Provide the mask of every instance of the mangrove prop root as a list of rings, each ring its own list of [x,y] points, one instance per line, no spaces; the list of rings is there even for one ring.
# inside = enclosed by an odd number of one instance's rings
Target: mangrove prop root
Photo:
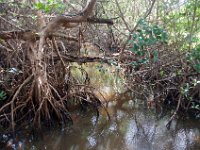
[[[176,108],[176,109],[173,114],[170,118],[167,124],[166,125],[167,129],[170,129],[171,123],[173,119],[174,119],[178,112],[181,104],[182,97],[182,93],[181,90],[183,89],[181,89],[184,84],[185,84],[186,78],[184,75],[183,81],[180,87],[179,94],[178,102]]]
[[[15,126],[14,111],[14,102],[16,99],[16,98],[24,86],[30,82],[33,78],[33,74],[31,75],[25,80],[24,81],[19,87],[15,93],[14,93],[13,97],[10,102],[9,102],[2,107],[1,106],[0,112],[2,112],[6,107],[10,106],[11,108],[11,122],[12,130],[14,131]]]

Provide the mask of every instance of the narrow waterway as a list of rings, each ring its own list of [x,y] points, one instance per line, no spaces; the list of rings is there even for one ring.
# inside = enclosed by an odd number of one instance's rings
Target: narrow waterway
[[[196,150],[200,149],[200,125],[198,121],[190,120],[181,121],[175,120],[172,123],[170,130],[168,130],[165,126],[170,116],[166,116],[163,118],[158,118],[159,113],[154,111],[156,109],[149,109],[144,106],[142,101],[129,99],[127,98],[127,102],[120,107],[114,104],[113,102],[108,104],[107,110],[109,113],[111,118],[109,121],[105,109],[100,109],[100,115],[97,122],[97,117],[95,113],[89,112],[84,114],[74,113],[72,115],[74,122],[72,126],[60,129],[61,128],[56,128],[35,134],[26,133],[22,131],[17,134],[17,143],[13,144],[13,149],[20,145],[22,149],[33,150],[89,150],[87,149],[96,150],[189,150]],[[13,139],[7,135],[1,135],[1,140],[7,143]],[[2,149],[6,149],[6,144],[2,148]]]

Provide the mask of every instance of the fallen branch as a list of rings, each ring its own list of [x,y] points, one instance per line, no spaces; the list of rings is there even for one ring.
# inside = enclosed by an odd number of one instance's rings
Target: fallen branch
[[[70,62],[84,63],[91,62],[101,62],[110,64],[110,61],[108,60],[112,60],[110,58],[106,58],[94,57],[81,57],[69,55],[68,55],[63,56],[62,54],[62,57],[65,61]],[[60,58],[58,57],[54,57],[55,62],[56,60],[60,60]]]
[[[14,31],[4,31],[0,32],[0,39],[6,40],[13,39],[20,39],[25,41],[30,40],[34,41],[39,40],[40,36],[39,35],[36,31],[32,30],[16,30]],[[92,24],[97,23],[104,24],[113,25],[113,23],[112,19],[107,19],[91,17],[92,18],[88,18],[82,22],[87,22]],[[71,40],[78,41],[78,40],[72,37],[69,37],[63,34],[55,33],[50,33],[49,32],[48,37],[62,37],[68,39],[66,40]],[[64,16],[59,16],[62,17],[66,17]]]

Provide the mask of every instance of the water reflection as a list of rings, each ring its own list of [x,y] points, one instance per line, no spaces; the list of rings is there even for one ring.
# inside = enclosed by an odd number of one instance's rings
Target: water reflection
[[[200,149],[200,139],[199,122],[191,121],[190,120],[184,121],[173,121],[170,131],[165,126],[169,117],[165,117],[161,119],[157,118],[156,114],[141,105],[132,105],[132,100],[121,106],[120,107],[112,105],[109,106],[108,110],[111,116],[111,120],[109,121],[106,115],[101,115],[97,124],[96,123],[96,115],[90,112],[87,115],[80,117],[75,121],[73,126],[63,129],[65,130],[56,129],[46,132],[44,132],[30,139],[30,137],[21,137],[21,141],[25,141],[24,143],[25,149],[40,150],[46,149],[51,150],[89,150],[87,149],[96,150],[163,150],[180,150],[193,149],[195,150]],[[99,111],[103,114],[103,110]]]
[[[136,108],[127,108],[128,111],[123,111],[122,109],[112,106],[112,112],[111,116],[112,120],[110,122],[102,116],[99,120],[98,124],[95,128],[92,120],[90,117],[82,119],[73,126],[70,130],[65,132],[61,135],[61,133],[55,131],[45,137],[42,142],[44,144],[45,142],[48,149],[97,149],[102,150],[109,149],[125,149],[130,150],[134,149],[147,150],[164,149],[162,150],[174,149],[178,150],[191,149],[199,149],[200,147],[199,138],[198,140],[199,135],[198,124],[194,126],[189,123],[185,124],[181,122],[174,121],[171,130],[167,130],[165,126],[168,118],[167,117],[160,120],[157,119],[155,114],[152,114],[149,110],[145,109],[140,106]],[[43,145],[36,143],[37,147],[41,147]],[[53,144],[50,147],[49,143]]]

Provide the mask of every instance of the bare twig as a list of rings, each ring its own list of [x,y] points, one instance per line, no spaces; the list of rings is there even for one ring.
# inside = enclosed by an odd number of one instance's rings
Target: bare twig
[[[135,26],[131,31],[130,29],[130,33],[129,36],[122,47],[120,54],[121,52],[121,54],[119,58],[119,60],[121,60],[123,53],[126,47],[126,46],[131,39],[133,33],[137,28],[139,24],[139,21],[138,21]],[[150,7],[145,14],[143,18],[144,19],[145,19],[149,16],[152,11],[153,8],[156,1],[157,0],[152,0],[152,3]]]
[[[121,19],[122,19],[128,31],[131,32],[130,28],[129,28],[128,24],[125,19],[124,15],[119,4],[118,0],[115,0],[115,2],[119,11]]]

